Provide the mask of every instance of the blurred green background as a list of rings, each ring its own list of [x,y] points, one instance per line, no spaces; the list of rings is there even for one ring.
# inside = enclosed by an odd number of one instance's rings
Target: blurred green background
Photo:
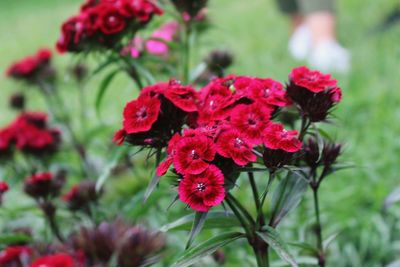
[[[355,163],[355,168],[337,173],[324,182],[321,189],[323,217],[324,222],[330,222],[336,229],[367,229],[374,228],[375,220],[385,198],[395,187],[400,186],[400,106],[400,23],[389,29],[372,34],[371,32],[399,2],[395,0],[366,1],[358,0],[339,0],[338,32],[341,43],[352,51],[352,72],[345,76],[335,75],[343,91],[343,102],[336,108],[334,124],[327,126],[345,146],[344,160]],[[196,55],[198,59],[204,57],[210,48],[227,48],[235,53],[235,65],[230,69],[232,73],[276,78],[284,83],[287,79],[287,75],[292,68],[303,63],[293,61],[287,51],[287,44],[289,37],[289,24],[285,17],[280,14],[274,2],[265,0],[234,1],[230,0],[210,0],[210,17],[215,27],[201,40],[202,44]],[[10,62],[33,53],[40,47],[53,47],[58,37],[61,23],[78,10],[81,0],[22,0],[12,1],[0,0],[0,70],[3,74]],[[124,104],[135,96],[136,91],[132,82],[127,77],[119,76],[108,91],[102,115],[107,130],[110,134],[120,126],[121,114]],[[36,91],[7,79],[2,75],[0,79],[0,126],[6,125],[15,115],[8,108],[8,97],[18,89],[26,92],[29,100],[28,107],[32,110],[44,110],[43,102]],[[63,68],[77,60],[68,55],[56,55],[53,62]],[[101,75],[87,83],[85,90],[94,95],[102,78]],[[65,103],[74,106],[77,102],[72,93],[64,90]],[[63,83],[68,84],[68,76],[58,77]],[[94,113],[90,115],[93,120],[97,119]],[[76,89],[71,87],[71,92]]]

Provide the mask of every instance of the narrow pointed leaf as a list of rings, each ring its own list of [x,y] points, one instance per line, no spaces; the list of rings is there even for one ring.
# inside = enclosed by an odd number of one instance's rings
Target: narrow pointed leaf
[[[127,155],[129,148],[126,146],[122,146],[120,147],[116,147],[112,153],[111,152],[111,156],[107,162],[109,163],[105,166],[97,180],[96,185],[96,191],[99,192],[102,188],[104,184],[109,177],[112,171],[118,163],[121,158],[125,155]]]
[[[338,233],[335,233],[331,235],[325,240],[323,242],[323,247],[324,251],[327,250],[327,249],[329,246],[337,237],[341,232],[336,232]]]
[[[155,174],[151,180],[148,186],[144,195],[143,202],[144,203],[145,203],[158,184],[161,178],[161,177],[156,174]]]
[[[298,266],[294,258],[289,251],[289,250],[286,244],[280,236],[278,232],[273,228],[268,226],[264,226],[262,229],[262,232],[256,232],[257,235],[273,249],[279,255],[281,259],[286,261],[288,263],[293,267],[298,267]]]
[[[231,232],[225,233],[213,237],[195,247],[192,248],[186,251],[184,254],[172,267],[186,267],[190,266],[195,263],[200,259],[213,253],[218,249],[238,239],[246,237],[243,233],[235,232]]]
[[[318,250],[313,246],[309,244],[302,242],[289,242],[288,245],[300,248],[301,249],[309,252],[313,254],[314,255],[318,255]]]
[[[301,200],[307,189],[308,184],[298,173],[294,172],[289,172],[285,178],[281,180],[278,186],[274,192],[272,199],[272,216],[271,220],[272,226],[278,225],[283,218],[293,209],[299,204]]]
[[[240,223],[232,212],[226,211],[209,211],[207,217],[207,219],[204,224],[203,229],[213,229],[217,228],[224,229],[234,227],[241,227]],[[168,224],[161,227],[160,231],[165,232],[173,230],[190,230],[194,220],[196,214],[191,214],[182,217],[173,222]]]
[[[118,69],[111,72],[105,77],[101,83],[98,91],[96,97],[95,105],[97,114],[100,114],[100,109],[102,101],[106,91],[108,88],[111,82],[116,75],[116,74],[120,72]]]
[[[204,225],[205,221],[207,217],[208,212],[196,212],[195,215],[192,228],[190,232],[189,239],[186,245],[186,249],[188,249],[191,245],[197,236],[200,232]]]

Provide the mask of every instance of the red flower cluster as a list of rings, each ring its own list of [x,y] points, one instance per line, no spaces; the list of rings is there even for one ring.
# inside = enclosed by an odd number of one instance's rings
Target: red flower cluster
[[[312,71],[305,67],[298,67],[293,70],[289,76],[290,80],[290,84],[287,88],[288,97],[300,108],[304,116],[308,117],[313,122],[325,120],[331,108],[339,102],[341,101],[341,90],[337,85],[337,81],[331,78],[331,76],[323,74],[317,71]]]
[[[32,254],[32,249],[26,246],[10,246],[0,252],[0,266],[26,266],[26,263],[29,262],[29,259]]]
[[[10,125],[0,130],[0,155],[11,153],[14,147],[17,149],[27,153],[32,153],[36,155],[47,155],[57,151],[58,148],[61,141],[61,135],[59,129],[48,128],[47,123],[47,115],[39,112],[26,112],[20,114]]]
[[[12,77],[16,79],[31,80],[36,78],[49,70],[49,67],[52,55],[51,51],[48,49],[40,49],[35,55],[29,56],[21,60],[14,63],[10,66],[6,72],[6,76]]]
[[[85,4],[81,7],[79,14],[70,18],[62,25],[61,32],[61,36],[58,41],[56,46],[59,52],[79,52],[88,48],[99,47],[112,47],[121,40],[124,34],[132,34],[149,22],[154,15],[162,15],[162,10],[151,1],[147,0],[87,0]]]
[[[291,153],[298,151],[301,147],[301,142],[294,137],[295,132],[284,132],[283,126],[270,123],[271,115],[280,108],[289,104],[282,85],[275,80],[232,75],[225,78],[215,79],[198,93],[173,81],[167,86],[161,83],[144,89],[138,99],[128,103],[124,113],[124,129],[117,132],[115,140],[123,140],[123,134],[132,134],[140,133],[143,138],[154,139],[151,134],[156,125],[161,124],[168,133],[174,132],[168,143],[167,158],[157,167],[157,175],[161,176],[165,174],[172,165],[181,178],[179,185],[179,196],[181,200],[197,211],[206,211],[222,202],[224,198],[226,189],[226,178],[232,171],[232,166],[241,167],[257,161],[257,156],[252,152],[255,148],[265,143],[274,143],[276,147],[284,149]],[[172,112],[165,108],[163,101],[167,101],[177,109],[186,112],[184,116],[169,116]],[[184,123],[189,127],[180,136]],[[160,120],[160,114],[170,117]],[[186,117],[188,120],[180,120]]]
[[[123,113],[123,128],[116,133],[113,140],[118,144],[122,144],[124,140],[134,145],[139,145],[155,147],[165,147],[172,136],[177,132],[181,131],[183,125],[187,123],[188,115],[197,111],[196,103],[198,98],[197,93],[191,86],[184,86],[173,80],[168,83],[161,83],[151,86],[145,87],[137,99],[127,103]]]
[[[58,176],[54,176],[52,173],[48,172],[42,173],[36,173],[31,176],[26,178],[24,185],[24,189],[27,194],[34,198],[46,198],[50,196],[58,196],[63,185],[65,181],[65,177]]]

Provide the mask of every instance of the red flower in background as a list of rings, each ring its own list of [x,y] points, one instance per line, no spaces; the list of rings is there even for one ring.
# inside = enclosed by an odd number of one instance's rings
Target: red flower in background
[[[100,29],[103,33],[109,35],[109,34],[113,34],[123,31],[126,26],[125,19],[118,8],[112,4],[104,4],[98,6],[99,11],[98,12],[97,20],[97,24]]]
[[[0,129],[0,152],[10,152],[14,145],[19,150],[37,155],[47,155],[56,151],[61,143],[61,134],[59,130],[50,128],[47,127],[47,116],[45,113],[37,112],[23,112],[11,124],[3,129]]]
[[[263,142],[266,147],[270,149],[280,149],[291,153],[299,151],[301,149],[302,145],[301,141],[297,137],[298,133],[296,130],[286,131],[283,126],[284,125],[272,123],[264,130],[263,135]]]
[[[2,181],[0,181],[0,195],[8,191],[9,189],[9,187],[7,183]]]
[[[186,174],[179,184],[179,197],[181,201],[189,205],[193,209],[197,211],[203,212],[207,212],[211,207],[218,205],[223,201],[225,196],[224,181],[224,176],[220,169],[213,165],[211,165],[201,173],[196,175]]]
[[[62,53],[67,51],[72,52],[90,51],[94,48],[112,48],[123,39],[125,33],[131,35],[144,26],[144,24],[150,21],[153,15],[161,15],[162,11],[150,0],[143,0],[95,1],[87,0],[81,7],[79,14],[70,18],[62,24],[61,35],[56,45],[58,51]]]
[[[64,184],[65,180],[65,176],[59,175],[54,176],[51,172],[44,172],[42,173],[36,173],[29,177],[27,177],[24,183],[24,191],[30,196],[34,198],[45,198],[49,196],[55,196],[59,195],[61,189]]]
[[[337,81],[331,78],[331,75],[322,73],[318,71],[313,71],[304,66],[293,69],[289,76],[290,80],[294,85],[299,86],[314,93],[318,93],[327,90],[325,89],[333,88],[337,87]]]
[[[262,143],[262,133],[267,126],[271,115],[271,110],[259,104],[255,103],[256,104],[247,105],[241,104],[234,108],[231,113],[231,121],[232,127],[239,131],[243,136],[253,144],[257,145]]]
[[[52,56],[52,54],[50,50],[46,48],[38,50],[36,54],[29,56],[14,63],[7,69],[6,74],[7,76],[12,77],[16,79],[31,79],[39,75],[46,70],[48,66]]]
[[[176,145],[175,154],[173,160],[174,165],[178,173],[185,174],[198,174],[204,171],[208,167],[210,162],[214,159],[216,152],[215,148],[214,143],[211,139],[204,135],[198,135],[191,137],[185,137],[180,140]]]
[[[218,153],[222,156],[227,158],[231,158],[236,164],[240,166],[244,166],[251,162],[256,162],[256,155],[253,154],[252,150],[252,146],[238,131],[232,130],[227,130],[219,134],[216,144],[216,149]]]
[[[70,255],[63,253],[58,253],[60,254],[56,254],[48,256],[44,256],[39,258],[32,263],[31,263],[29,267],[72,267],[77,266],[74,264],[74,260]]]
[[[123,125],[126,132],[128,134],[143,132],[150,130],[153,124],[157,120],[160,110],[161,102],[157,98],[153,98],[145,96],[133,101],[129,102],[126,106],[124,110],[123,117],[124,115]]]
[[[5,264],[9,264],[12,266],[11,264],[16,264],[14,265],[19,266],[23,263],[26,263],[29,259],[32,254],[32,249],[26,246],[9,246],[4,250],[0,252],[0,266],[8,266]]]

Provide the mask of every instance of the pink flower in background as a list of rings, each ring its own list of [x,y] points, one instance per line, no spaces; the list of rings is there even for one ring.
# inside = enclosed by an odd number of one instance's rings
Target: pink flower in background
[[[146,49],[150,54],[157,55],[163,55],[167,54],[169,50],[168,45],[164,42],[171,42],[176,34],[178,29],[179,25],[176,21],[170,21],[172,22],[168,22],[163,25],[152,34],[150,40],[146,41],[145,45]],[[163,41],[153,40],[154,39],[159,39]]]

